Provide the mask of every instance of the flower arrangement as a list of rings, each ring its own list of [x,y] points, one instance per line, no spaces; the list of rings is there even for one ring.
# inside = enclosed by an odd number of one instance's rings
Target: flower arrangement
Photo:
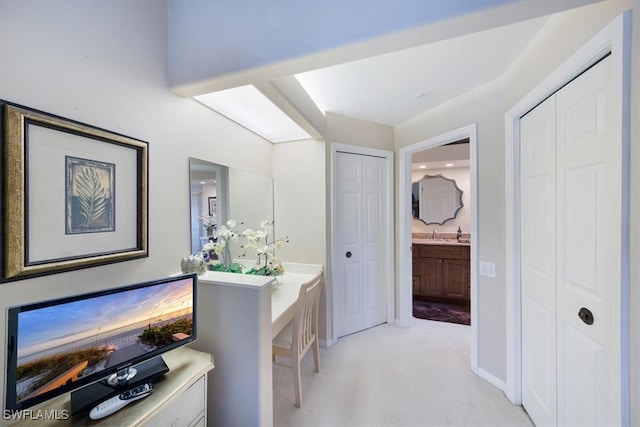
[[[215,233],[214,240],[204,245],[202,250],[206,262],[211,265],[211,270],[216,271],[242,273],[242,264],[232,262],[231,249],[231,241],[238,241],[238,232],[234,228],[237,223],[233,220],[229,220],[226,224],[220,227]],[[218,257],[219,263],[212,263],[209,254],[212,250]]]
[[[276,250],[280,248],[283,243],[288,243],[288,239],[286,236],[275,239],[273,236],[273,222],[265,219],[260,224],[260,230],[255,231],[251,229],[245,230],[242,234],[247,240],[245,247],[245,255],[247,250],[255,250],[257,257],[257,264],[244,274],[271,276],[279,275],[284,273],[284,268],[281,262],[276,256]],[[270,236],[272,240],[269,242]]]
[[[243,266],[239,263],[233,261],[231,250],[231,244],[238,241],[241,236],[246,239],[246,244],[239,246],[245,251],[238,257],[245,257],[249,251],[255,251],[257,258],[256,265],[244,273],[244,274],[274,276],[284,273],[284,268],[281,262],[276,256],[276,250],[289,241],[286,236],[275,239],[273,235],[273,222],[265,219],[260,224],[260,230],[246,229],[241,233],[235,230],[236,221],[230,220],[216,231],[213,239],[203,246],[201,253],[193,256],[202,259],[204,264],[211,270],[224,272],[243,273]],[[210,255],[215,254],[215,258]]]

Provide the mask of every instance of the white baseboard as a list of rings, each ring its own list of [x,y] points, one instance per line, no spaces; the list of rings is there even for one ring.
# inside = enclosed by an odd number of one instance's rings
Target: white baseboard
[[[490,383],[497,388],[504,392],[506,392],[506,385],[505,381],[499,379],[492,374],[486,371],[481,368],[478,368],[478,370],[477,375]]]
[[[332,346],[336,343],[337,343],[337,340],[331,339],[327,340],[319,340],[319,346],[322,348],[328,348]]]

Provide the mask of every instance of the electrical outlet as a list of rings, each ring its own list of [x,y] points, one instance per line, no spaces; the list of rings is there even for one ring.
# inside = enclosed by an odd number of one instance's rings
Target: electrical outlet
[[[484,262],[480,261],[479,264],[479,275],[492,278],[496,278],[496,267],[495,263]]]

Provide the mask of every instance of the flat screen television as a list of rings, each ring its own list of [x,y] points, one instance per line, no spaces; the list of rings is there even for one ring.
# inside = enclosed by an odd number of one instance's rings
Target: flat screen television
[[[6,355],[5,410],[25,409],[66,392],[71,392],[71,415],[76,414],[110,397],[138,384],[156,379],[169,370],[160,355],[165,352],[194,341],[197,336],[196,318],[197,274],[184,274],[111,289],[12,307],[7,309],[7,350]]]

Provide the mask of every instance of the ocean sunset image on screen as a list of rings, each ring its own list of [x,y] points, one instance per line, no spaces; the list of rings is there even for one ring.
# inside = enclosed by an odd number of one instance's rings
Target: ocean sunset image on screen
[[[178,341],[188,339],[193,333],[193,282],[191,278],[177,280],[127,290],[25,311],[18,313],[17,347],[16,400],[20,402],[107,369],[112,368],[150,352]]]

